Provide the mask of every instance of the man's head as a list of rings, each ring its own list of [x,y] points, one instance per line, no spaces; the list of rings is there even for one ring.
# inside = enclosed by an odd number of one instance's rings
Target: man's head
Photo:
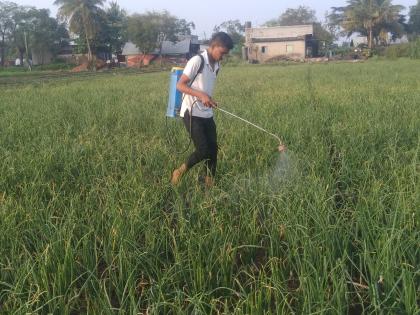
[[[224,55],[228,54],[229,52],[233,47],[233,42],[231,38],[227,33],[223,32],[218,32],[213,35],[211,40],[210,43],[210,47],[209,51],[211,55],[212,58],[216,61],[220,61],[223,59]]]

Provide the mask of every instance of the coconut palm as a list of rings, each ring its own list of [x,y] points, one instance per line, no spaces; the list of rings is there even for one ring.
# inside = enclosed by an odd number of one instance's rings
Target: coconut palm
[[[54,4],[60,6],[58,12],[60,16],[68,21],[70,31],[77,34],[82,34],[85,36],[88,53],[88,59],[90,63],[92,60],[92,52],[90,42],[95,36],[98,29],[98,18],[103,14],[103,10],[100,8],[106,0],[55,0]]]
[[[401,11],[405,8],[400,5],[393,5],[391,0],[349,0],[347,7],[333,8],[335,12],[333,15],[336,21],[339,21],[343,29],[349,36],[354,33],[360,33],[367,36],[369,48],[373,48],[374,44],[373,39],[382,39],[387,36],[388,32],[396,33],[400,33],[402,27],[400,23],[401,19]]]

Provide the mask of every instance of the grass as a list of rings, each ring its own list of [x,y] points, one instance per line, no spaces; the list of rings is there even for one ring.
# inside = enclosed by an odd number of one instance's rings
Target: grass
[[[32,71],[30,72],[26,66],[18,67],[14,66],[6,67],[4,68],[0,67],[0,77],[19,77],[35,75],[43,73],[53,72],[67,72],[76,66],[75,65],[63,63],[54,63],[47,65],[37,65],[32,67]]]
[[[186,157],[175,155],[165,142],[164,119],[169,73],[128,76],[100,77],[82,82],[71,82],[2,89],[0,96],[0,280],[0,313],[107,314],[212,314],[415,314],[420,311],[419,218],[420,79],[417,72],[419,61],[371,62],[359,64],[298,65],[291,67],[246,66],[226,67],[220,74],[216,97],[224,108],[269,128],[283,137],[288,144],[291,167],[286,178],[278,178],[276,166],[280,163],[273,139],[220,113],[216,114],[220,146],[217,186],[208,194],[197,184],[198,168],[189,173],[178,189],[172,189],[168,183],[170,171]]]

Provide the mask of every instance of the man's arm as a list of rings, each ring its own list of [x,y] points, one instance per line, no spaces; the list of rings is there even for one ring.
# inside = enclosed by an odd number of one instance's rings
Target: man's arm
[[[205,93],[204,92],[193,89],[187,84],[189,84],[191,80],[187,75],[183,74],[179,80],[177,84],[177,88],[180,92],[196,97],[207,107],[217,107],[217,102],[213,101],[211,97]]]

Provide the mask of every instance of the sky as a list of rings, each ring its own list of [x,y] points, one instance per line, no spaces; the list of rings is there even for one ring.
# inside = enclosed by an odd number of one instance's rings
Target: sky
[[[215,26],[220,24],[225,21],[238,19],[242,22],[251,21],[253,26],[258,26],[273,18],[277,17],[288,8],[295,8],[300,5],[304,5],[316,10],[318,19],[324,21],[325,14],[332,6],[345,6],[346,0],[303,0],[299,1],[285,0],[210,0],[206,1],[188,0],[155,0],[151,1],[133,0],[116,0],[120,6],[130,13],[142,13],[146,11],[154,11],[168,10],[171,14],[195,23],[196,29],[192,32],[201,38],[210,37]],[[38,8],[49,8],[54,17],[57,11],[57,6],[52,5],[54,1],[50,0],[10,0],[18,4],[34,6]],[[394,0],[393,3],[402,5],[408,8],[417,3],[417,0]]]

